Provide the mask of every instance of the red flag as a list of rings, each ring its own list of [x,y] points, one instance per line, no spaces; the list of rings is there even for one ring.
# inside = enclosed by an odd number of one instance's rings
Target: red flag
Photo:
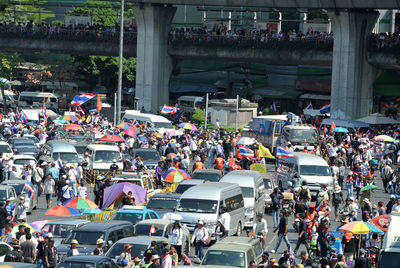
[[[100,112],[102,108],[102,105],[99,95],[97,95],[97,106],[96,107],[98,112]]]
[[[323,130],[323,134],[326,134],[327,130],[326,126],[324,126]]]
[[[336,127],[335,123],[334,122],[333,120],[330,127],[330,131],[333,132],[333,131]]]

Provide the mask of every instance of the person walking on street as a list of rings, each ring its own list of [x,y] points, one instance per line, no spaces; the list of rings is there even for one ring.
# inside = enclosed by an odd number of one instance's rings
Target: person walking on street
[[[305,215],[303,214],[301,215],[300,216],[299,228],[298,233],[298,240],[295,248],[294,253],[296,256],[300,245],[303,244],[306,248],[307,252],[309,252],[309,246],[306,240],[307,230],[307,226],[305,221],[304,220]]]
[[[257,220],[255,221],[254,222],[252,230],[252,234],[253,238],[257,238],[257,236],[261,236],[261,238],[263,249],[265,248],[265,244],[267,236],[268,231],[267,227],[267,223],[265,219],[263,219],[263,215],[261,213],[257,213],[256,218],[257,216]]]
[[[191,244],[194,244],[196,248],[195,253],[201,261],[203,259],[204,255],[204,248],[207,244],[208,236],[209,236],[208,232],[204,227],[204,223],[201,219],[200,221],[199,219],[197,228],[195,229],[191,240]]]
[[[270,197],[272,201],[271,210],[272,208],[272,214],[274,227],[275,229],[278,225],[279,221],[279,217],[280,203],[282,198],[283,200],[283,196],[280,192],[280,189],[277,187],[275,187],[273,193],[270,194]]]
[[[287,211],[283,210],[281,211],[280,212],[280,217],[279,224],[274,230],[274,234],[277,230],[278,232],[278,240],[274,250],[270,251],[273,253],[277,252],[278,249],[282,240],[283,239],[287,246],[289,253],[291,248],[290,245],[290,243],[287,237],[288,225],[288,219],[286,216],[286,212]]]
[[[311,195],[310,190],[307,186],[307,182],[304,180],[302,181],[302,185],[299,189],[298,192],[298,196],[299,200],[303,199],[304,200],[307,202],[310,202],[311,200]]]
[[[33,242],[31,241],[32,235],[29,233],[28,232],[25,236],[25,241],[20,244],[23,258],[25,263],[34,263],[36,259],[35,254],[35,246]]]
[[[183,235],[183,231],[180,225],[179,221],[176,221],[175,220],[174,225],[170,232],[171,238],[170,244],[175,247],[176,250],[178,255],[179,259],[181,259],[182,247]]]
[[[20,202],[17,205],[15,209],[15,219],[22,219],[25,223],[27,219],[27,206],[25,204],[25,199],[22,195],[20,198]]]
[[[44,255],[45,263],[45,267],[48,268],[54,268],[57,266],[58,262],[58,253],[56,248],[54,245],[55,242],[52,238],[49,242],[49,246],[46,249]]]
[[[47,208],[50,208],[52,204],[52,198],[55,194],[55,182],[51,174],[48,174],[46,179],[44,183],[44,190],[46,197]]]
[[[226,232],[228,235],[230,228],[231,217],[230,214],[228,212],[226,207],[222,207],[224,208],[221,208],[221,213],[220,218],[222,225],[223,225]]]

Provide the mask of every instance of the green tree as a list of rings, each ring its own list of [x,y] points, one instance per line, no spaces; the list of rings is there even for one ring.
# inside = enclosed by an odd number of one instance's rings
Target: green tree
[[[205,119],[204,113],[203,110],[199,109],[196,109],[193,114],[192,119],[193,121],[199,125],[203,123],[204,123]]]
[[[7,5],[2,3],[3,0],[0,0],[0,20],[3,22],[10,23],[15,21],[17,23],[22,23],[24,24],[30,21],[37,23],[42,22],[50,18],[54,18],[55,16],[54,12],[50,11],[45,8],[41,7],[39,16],[39,7],[34,6],[28,4],[32,1],[28,0],[20,0],[21,5]]]
[[[22,59],[19,54],[15,53],[0,53],[0,76],[1,78],[10,79],[12,72],[13,68],[21,62],[22,62]],[[7,108],[6,99],[4,95],[5,84],[2,82],[0,85],[2,97],[4,102],[4,107],[6,111]]]

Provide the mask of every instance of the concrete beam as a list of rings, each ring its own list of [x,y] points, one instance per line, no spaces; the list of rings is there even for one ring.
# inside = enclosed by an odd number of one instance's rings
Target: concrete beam
[[[128,2],[132,2],[138,4],[158,4],[181,5],[210,6],[239,7],[277,8],[302,8],[335,9],[396,9],[400,8],[400,0],[127,0]]]

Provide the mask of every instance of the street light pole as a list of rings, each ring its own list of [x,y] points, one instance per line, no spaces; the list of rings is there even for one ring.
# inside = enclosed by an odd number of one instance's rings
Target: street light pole
[[[120,34],[119,55],[119,64],[118,79],[117,100],[117,114],[116,118],[117,124],[120,122],[121,116],[121,105],[122,85],[122,75],[123,55],[123,48],[124,28],[124,0],[121,0],[121,5],[120,26]]]

